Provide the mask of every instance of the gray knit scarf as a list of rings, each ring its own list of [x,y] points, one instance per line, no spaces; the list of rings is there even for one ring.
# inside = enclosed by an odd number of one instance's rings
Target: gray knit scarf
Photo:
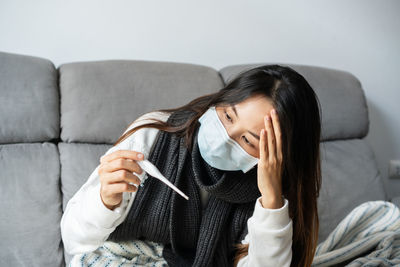
[[[184,146],[184,138],[164,131],[160,131],[148,159],[158,167],[161,172],[174,184],[189,196],[189,201],[185,199],[156,178],[149,176],[145,183],[138,190],[134,201],[125,220],[110,235],[107,240],[118,242],[137,239],[154,241],[164,244],[163,255],[169,266],[198,266],[233,266],[233,260],[235,253],[233,245],[240,242],[247,233],[247,219],[253,215],[255,201],[260,195],[257,185],[257,166],[244,174],[242,171],[222,171],[211,166],[202,159],[197,143],[198,123],[193,138],[193,147],[191,152]],[[174,125],[182,120],[187,120],[194,113],[184,112],[173,112],[167,120]],[[199,187],[209,192],[209,200],[203,214],[202,209]]]

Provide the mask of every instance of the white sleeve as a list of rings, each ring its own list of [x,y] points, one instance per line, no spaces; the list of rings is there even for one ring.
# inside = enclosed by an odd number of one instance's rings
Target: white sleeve
[[[112,210],[108,209],[101,200],[100,193],[100,187],[101,185],[98,173],[99,164],[91,174],[87,180],[68,202],[60,223],[62,239],[66,251],[70,254],[77,254],[92,251],[96,249],[103,244],[103,243],[119,224],[121,224],[125,219],[136,195],[136,192],[124,192],[122,202],[119,207]],[[157,134],[159,130],[152,128],[143,128],[138,130],[117,145],[110,148],[104,155],[111,153],[117,150],[130,150],[142,152],[147,159]],[[147,173],[143,170],[142,174],[133,173],[138,176],[142,182]],[[142,116],[133,123],[125,132],[130,128],[136,126],[138,121]]]
[[[256,202],[253,216],[249,218],[247,223],[248,229],[248,233],[241,243],[244,244],[249,244],[248,255],[247,255],[239,260],[237,267],[260,267],[275,266],[290,267],[292,256],[292,236],[293,234],[292,221],[289,215],[289,205],[288,200],[284,197],[284,206],[278,209],[272,209],[264,208],[261,204],[261,197],[259,197]]]

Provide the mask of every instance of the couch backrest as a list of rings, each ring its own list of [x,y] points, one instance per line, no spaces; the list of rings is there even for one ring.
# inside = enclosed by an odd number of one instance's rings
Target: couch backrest
[[[22,264],[44,266],[63,266],[63,251],[59,222],[67,202],[86,180],[99,163],[99,157],[106,152],[125,130],[131,122],[144,113],[157,109],[177,107],[199,96],[217,91],[228,81],[243,70],[268,63],[226,66],[218,71],[210,67],[186,63],[128,60],[110,60],[61,64],[57,69],[49,60],[0,52],[0,175],[1,182],[0,206],[4,220],[0,221],[1,240],[0,265],[18,266]],[[320,67],[300,65],[288,65],[304,76],[317,93],[322,109],[322,134],[321,153],[323,182],[320,197],[318,201],[320,218],[320,243],[352,208],[363,202],[370,200],[386,199],[382,183],[373,154],[363,138],[368,134],[369,119],[365,97],[359,80],[348,72]],[[46,257],[37,257],[40,253],[45,247]],[[71,255],[65,254],[65,263],[69,262]]]
[[[71,63],[59,65],[61,102],[61,138],[63,142],[114,143],[129,124],[141,115],[153,110],[181,105],[204,93],[210,93],[224,86],[217,71],[211,68],[192,64],[164,62],[116,60],[107,60],[109,61]]]

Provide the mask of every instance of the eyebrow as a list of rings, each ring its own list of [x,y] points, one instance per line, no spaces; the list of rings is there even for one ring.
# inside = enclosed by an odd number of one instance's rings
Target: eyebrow
[[[239,118],[236,108],[232,103],[230,106],[233,110],[237,118]],[[248,130],[247,130],[249,133],[257,139],[260,140],[260,136]]]

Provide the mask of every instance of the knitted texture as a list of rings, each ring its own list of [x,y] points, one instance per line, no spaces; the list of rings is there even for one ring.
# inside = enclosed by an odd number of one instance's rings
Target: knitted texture
[[[233,245],[240,242],[247,233],[247,221],[253,213],[256,199],[261,195],[257,185],[257,167],[245,173],[238,171],[224,171],[214,168],[206,163],[201,157],[197,142],[198,124],[193,136],[193,148],[191,152],[185,147],[184,138],[164,131],[160,131],[150,153],[148,160],[157,166],[163,175],[190,197],[188,201],[155,178],[150,176],[138,191],[126,218],[109,236],[108,240],[117,242],[138,239],[147,240],[164,244],[163,255],[169,266],[233,266],[234,249]],[[181,120],[187,120],[193,113],[174,112],[168,119],[173,125]],[[203,212],[202,209],[199,188],[206,190],[209,194],[209,200]]]

